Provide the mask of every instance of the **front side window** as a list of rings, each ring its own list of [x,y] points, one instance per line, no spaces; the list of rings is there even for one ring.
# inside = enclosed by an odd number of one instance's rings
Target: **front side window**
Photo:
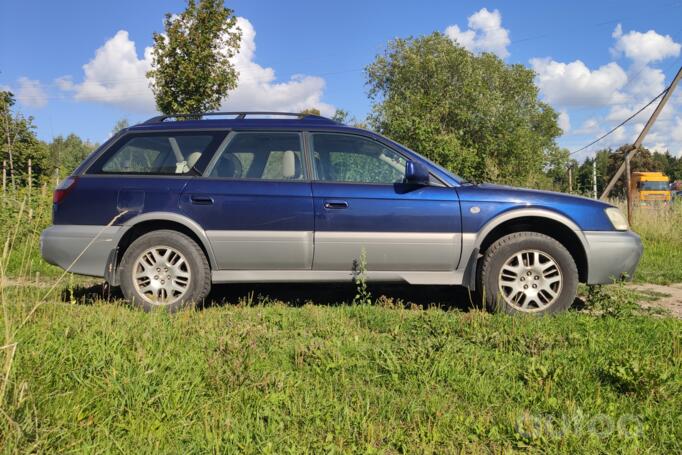
[[[239,179],[288,180],[301,180],[305,178],[300,137],[300,133],[260,132],[242,132],[234,135],[225,149],[217,158],[209,173],[209,177]]]
[[[355,135],[323,133],[312,134],[312,154],[318,180],[337,182],[384,184],[402,183],[405,174],[406,160],[403,156],[379,143],[370,139]]]
[[[181,134],[157,134],[130,136],[125,142],[112,153],[107,154],[95,168],[95,172],[107,174],[154,174],[163,175],[186,174],[194,167],[203,155],[213,149],[219,138],[217,134],[205,133],[193,135]]]

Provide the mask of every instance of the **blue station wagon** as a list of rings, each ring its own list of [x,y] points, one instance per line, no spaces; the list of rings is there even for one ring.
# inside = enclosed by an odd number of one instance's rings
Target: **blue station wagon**
[[[196,115],[159,116],[119,132],[89,156],[54,192],[53,224],[41,234],[41,249],[44,260],[77,274],[102,277],[113,286],[119,286],[127,300],[146,310],[160,306],[173,311],[205,299],[212,283],[319,282],[342,282],[354,280],[362,251],[366,257],[365,277],[368,281],[405,282],[416,285],[463,285],[478,292],[490,309],[512,313],[551,313],[567,309],[575,299],[578,283],[599,284],[634,275],[643,246],[618,209],[603,202],[565,194],[467,182],[407,148],[373,132],[353,128],[316,115],[272,113],[211,113]]]

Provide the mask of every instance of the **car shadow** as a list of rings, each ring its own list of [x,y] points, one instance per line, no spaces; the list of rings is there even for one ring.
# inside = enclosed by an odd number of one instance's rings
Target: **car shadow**
[[[353,303],[358,292],[355,284],[325,283],[291,284],[282,282],[281,284],[215,284],[204,307],[217,306],[228,304],[254,304],[278,301],[294,307],[310,304],[333,306]],[[368,291],[373,301],[379,301],[397,306],[426,308],[435,307],[445,310],[455,309],[465,311],[474,308],[469,292],[464,286],[421,286],[390,283],[392,284],[368,284]]]
[[[308,304],[331,306],[351,304],[357,295],[357,287],[352,283],[320,283],[294,284],[290,283],[262,284],[251,284],[215,284],[207,298],[198,308],[204,309],[229,305],[251,305],[281,303],[294,307],[298,307]],[[424,309],[434,307],[446,310],[470,311],[481,306],[465,287],[457,286],[436,286],[397,284],[368,284],[368,290],[373,301],[377,301],[394,306],[410,308],[417,307]],[[103,283],[74,286],[63,289],[60,297],[63,302],[85,305],[90,305],[98,301],[116,301],[123,298],[120,289],[110,287]]]

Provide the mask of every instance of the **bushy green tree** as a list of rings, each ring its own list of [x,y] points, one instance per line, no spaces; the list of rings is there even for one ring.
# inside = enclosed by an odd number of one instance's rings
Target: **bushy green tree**
[[[366,79],[370,97],[374,103],[370,123],[375,129],[408,146],[466,178],[534,186],[547,163],[547,155],[555,145],[555,138],[562,132],[557,124],[557,112],[538,99],[538,89],[534,84],[534,73],[522,65],[508,65],[492,54],[475,55],[455,43],[441,33],[434,33],[425,37],[392,40],[385,51],[366,68]]]
[[[317,108],[306,108],[299,113],[302,115],[313,115],[320,116],[321,114],[320,110]]]
[[[568,170],[570,166],[574,171],[577,170],[578,163],[570,157],[570,153],[567,149],[556,146],[548,148],[545,154],[545,166],[544,171],[547,181],[546,185],[542,185],[542,177],[538,175],[538,187],[543,187],[558,191],[567,191],[572,188],[576,192],[576,177],[575,172],[571,172],[573,182],[569,183],[569,174]]]
[[[6,161],[11,185],[15,186],[27,183],[29,159],[31,161],[32,175],[36,181],[50,172],[52,168],[48,156],[46,144],[38,139],[36,135],[32,117],[26,117],[13,110],[15,102],[13,94],[8,91],[0,91],[0,150],[2,150],[2,160]]]
[[[56,136],[48,146],[50,159],[54,167],[57,171],[57,177],[61,178],[71,173],[97,146],[97,145],[84,140],[72,133],[65,137],[61,136]]]
[[[359,121],[355,116],[351,115],[348,111],[341,109],[337,108],[335,112],[332,117],[332,120],[336,121],[343,124],[351,126],[356,128],[360,128],[367,129],[368,125],[364,122]]]
[[[188,0],[186,9],[179,15],[166,14],[164,22],[165,34],[153,33],[154,47],[152,51],[152,67],[148,74],[158,110],[164,114],[204,112],[217,109],[228,92],[237,86],[238,73],[230,59],[238,52],[242,33],[236,25],[236,19],[232,10],[224,6],[223,0]]]
[[[116,134],[120,131],[129,127],[129,122],[127,118],[120,118],[114,125],[111,132],[112,136]]]
[[[641,147],[631,160],[630,164],[631,172],[646,171],[664,171],[663,167],[660,161],[654,160],[651,152],[647,148]],[[606,184],[616,172],[623,162],[626,154],[632,147],[629,145],[623,145],[613,152],[608,154],[608,165],[606,173],[607,177]],[[614,186],[610,194],[611,197],[625,197],[625,178],[620,178]]]

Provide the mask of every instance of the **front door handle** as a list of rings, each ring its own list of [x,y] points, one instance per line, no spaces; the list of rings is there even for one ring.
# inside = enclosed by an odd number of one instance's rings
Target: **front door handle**
[[[336,200],[329,200],[324,202],[324,207],[328,209],[343,209],[348,208],[348,204],[346,201]]]
[[[214,202],[213,198],[208,196],[191,196],[190,199],[191,203],[197,205],[212,205]]]

